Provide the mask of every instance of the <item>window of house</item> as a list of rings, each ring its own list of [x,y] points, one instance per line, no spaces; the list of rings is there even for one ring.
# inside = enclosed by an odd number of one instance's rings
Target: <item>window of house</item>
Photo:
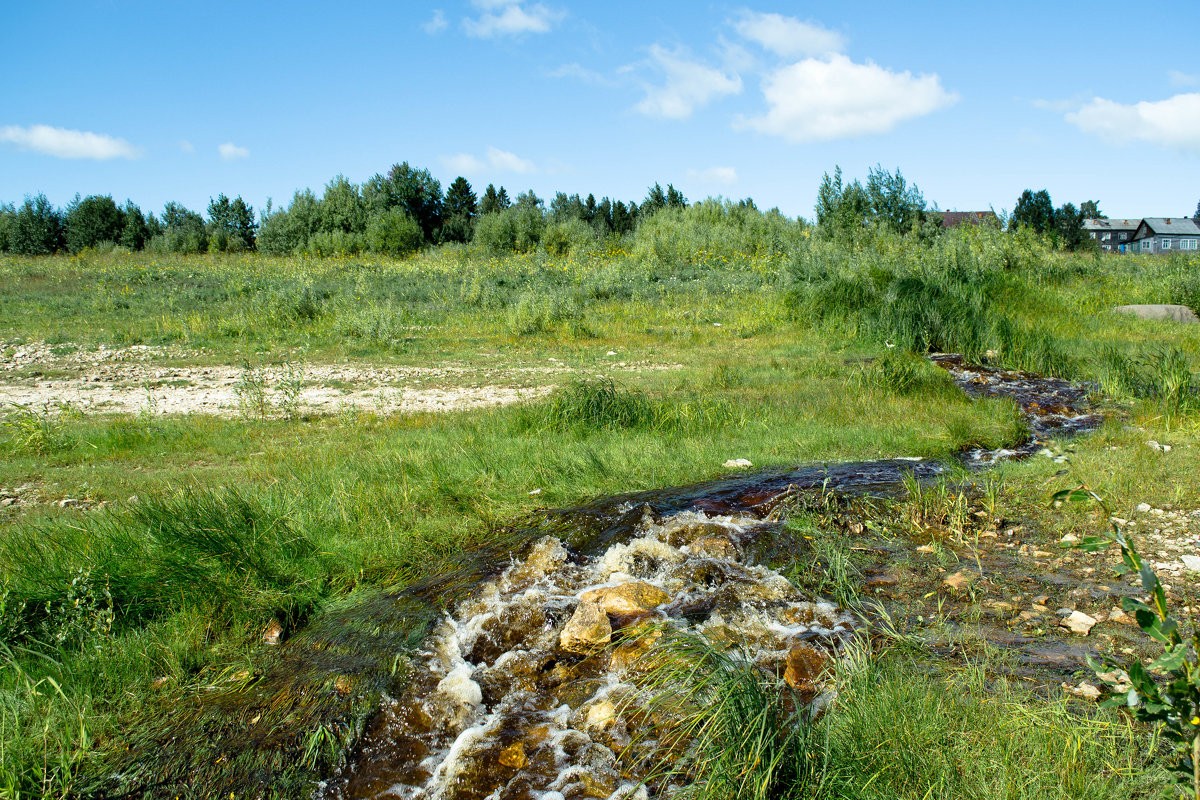
[[[1107,232],[1106,232],[1102,235],[1101,240],[1104,241],[1109,241],[1111,238],[1111,233]],[[1094,239],[1094,235],[1093,233],[1093,237]]]
[[[1200,243],[1200,240],[1194,239],[1182,239],[1180,242],[1180,250],[1197,250]]]
[[[1120,241],[1126,241],[1127,239],[1128,234],[1124,232],[1123,232],[1119,234],[1119,237]]]
[[[1167,250],[1171,249],[1171,240],[1164,237],[1160,241],[1161,250]]]

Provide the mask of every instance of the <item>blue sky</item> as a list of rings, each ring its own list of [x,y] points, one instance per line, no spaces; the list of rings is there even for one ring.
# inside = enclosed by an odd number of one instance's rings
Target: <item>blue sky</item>
[[[490,182],[548,197],[558,190],[641,200],[649,184],[674,182],[691,200],[710,195],[744,198],[810,217],[820,176],[839,164],[849,176],[864,177],[869,166],[898,167],[943,209],[1011,208],[1023,188],[1048,188],[1056,204],[1094,199],[1113,217],[1190,215],[1200,200],[1200,13],[1186,2],[1135,17],[1127,3],[741,3],[649,2],[570,3],[553,0],[471,0],[435,3],[148,3],[99,2],[9,3],[0,16],[0,203],[40,191],[62,206],[77,192],[128,198],[155,212],[171,199],[201,210],[221,191],[255,205],[287,203],[297,187],[320,188],[339,172],[358,183],[402,160],[428,168],[445,184],[463,173],[479,191]]]

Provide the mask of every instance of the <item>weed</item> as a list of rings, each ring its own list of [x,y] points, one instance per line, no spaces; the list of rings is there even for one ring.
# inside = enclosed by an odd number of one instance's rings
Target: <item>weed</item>
[[[247,362],[234,388],[239,411],[243,418],[249,420],[254,419],[263,420],[270,414],[271,404],[268,392],[268,382],[266,372],[262,367],[252,367]]]
[[[305,383],[305,368],[303,364],[290,363],[284,366],[278,385],[276,405],[285,418],[289,420],[295,419],[300,415],[302,395]]]
[[[68,450],[78,444],[78,439],[69,432],[69,423],[81,416],[80,412],[68,403],[55,404],[47,402],[40,408],[14,404],[15,410],[2,423],[11,432],[10,445],[16,452],[38,455],[47,455]]]

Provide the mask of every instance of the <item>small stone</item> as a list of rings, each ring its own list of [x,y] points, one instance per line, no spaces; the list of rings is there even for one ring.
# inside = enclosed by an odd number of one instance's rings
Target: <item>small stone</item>
[[[1083,681],[1075,687],[1070,689],[1071,694],[1090,700],[1097,700],[1102,694],[1099,688],[1087,681]]]
[[[499,755],[498,760],[501,765],[515,769],[522,769],[526,764],[527,760],[523,742],[517,742],[503,749]]]
[[[1060,625],[1067,628],[1077,635],[1086,636],[1097,622],[1094,618],[1080,611],[1073,611],[1070,615],[1063,619]]]
[[[611,640],[612,628],[606,613],[598,601],[582,601],[560,634],[560,645],[565,651],[581,654],[586,654],[598,646],[608,644]]]
[[[723,467],[727,469],[746,469],[753,466],[752,462],[747,459],[741,458],[731,459],[724,462]]]
[[[1200,556],[1194,555],[1183,555],[1180,559],[1186,569],[1197,572],[1200,572]]]
[[[282,624],[276,619],[272,619],[266,628],[262,636],[262,643],[269,645],[278,645],[282,638],[284,631]]]
[[[1079,537],[1078,537],[1072,533],[1068,533],[1061,538],[1059,542],[1068,544],[1075,543],[1079,541]]]
[[[927,545],[922,545],[916,548],[916,552],[923,554],[931,554],[935,552],[935,547],[931,544],[925,544]]]
[[[1146,513],[1150,511],[1152,507],[1147,503],[1143,503],[1138,504],[1135,510],[1139,513]]]

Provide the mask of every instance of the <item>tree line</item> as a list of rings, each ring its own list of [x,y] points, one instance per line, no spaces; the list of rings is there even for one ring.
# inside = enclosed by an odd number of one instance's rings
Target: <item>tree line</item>
[[[22,205],[0,205],[0,252],[34,255],[108,247],[182,253],[258,251],[274,255],[301,254],[324,256],[370,252],[401,256],[431,245],[469,242],[491,251],[527,251],[539,247],[559,255],[587,243],[632,233],[641,221],[662,210],[688,207],[688,200],[672,185],[653,184],[642,203],[559,192],[547,203],[530,190],[511,198],[505,187],[489,184],[480,196],[461,175],[444,190],[428,170],[402,162],[358,185],[340,174],[328,183],[319,196],[310,189],[298,190],[285,208],[273,208],[270,200],[257,219],[253,208],[239,196],[232,199],[223,194],[210,201],[206,215],[169,201],[159,215],[144,212],[130,200],[119,206],[110,195],[77,196],[65,209],[56,208],[41,194],[26,198]],[[940,234],[943,214],[927,205],[921,190],[902,175],[877,166],[870,168],[865,182],[844,180],[840,166],[822,178],[815,208],[817,233],[833,238],[852,235],[867,227],[926,238]],[[1053,207],[1048,190],[1024,190],[1011,215],[999,222],[1010,230],[1031,229],[1064,249],[1075,250],[1095,246],[1083,229],[1083,219],[1103,216],[1096,201]]]

